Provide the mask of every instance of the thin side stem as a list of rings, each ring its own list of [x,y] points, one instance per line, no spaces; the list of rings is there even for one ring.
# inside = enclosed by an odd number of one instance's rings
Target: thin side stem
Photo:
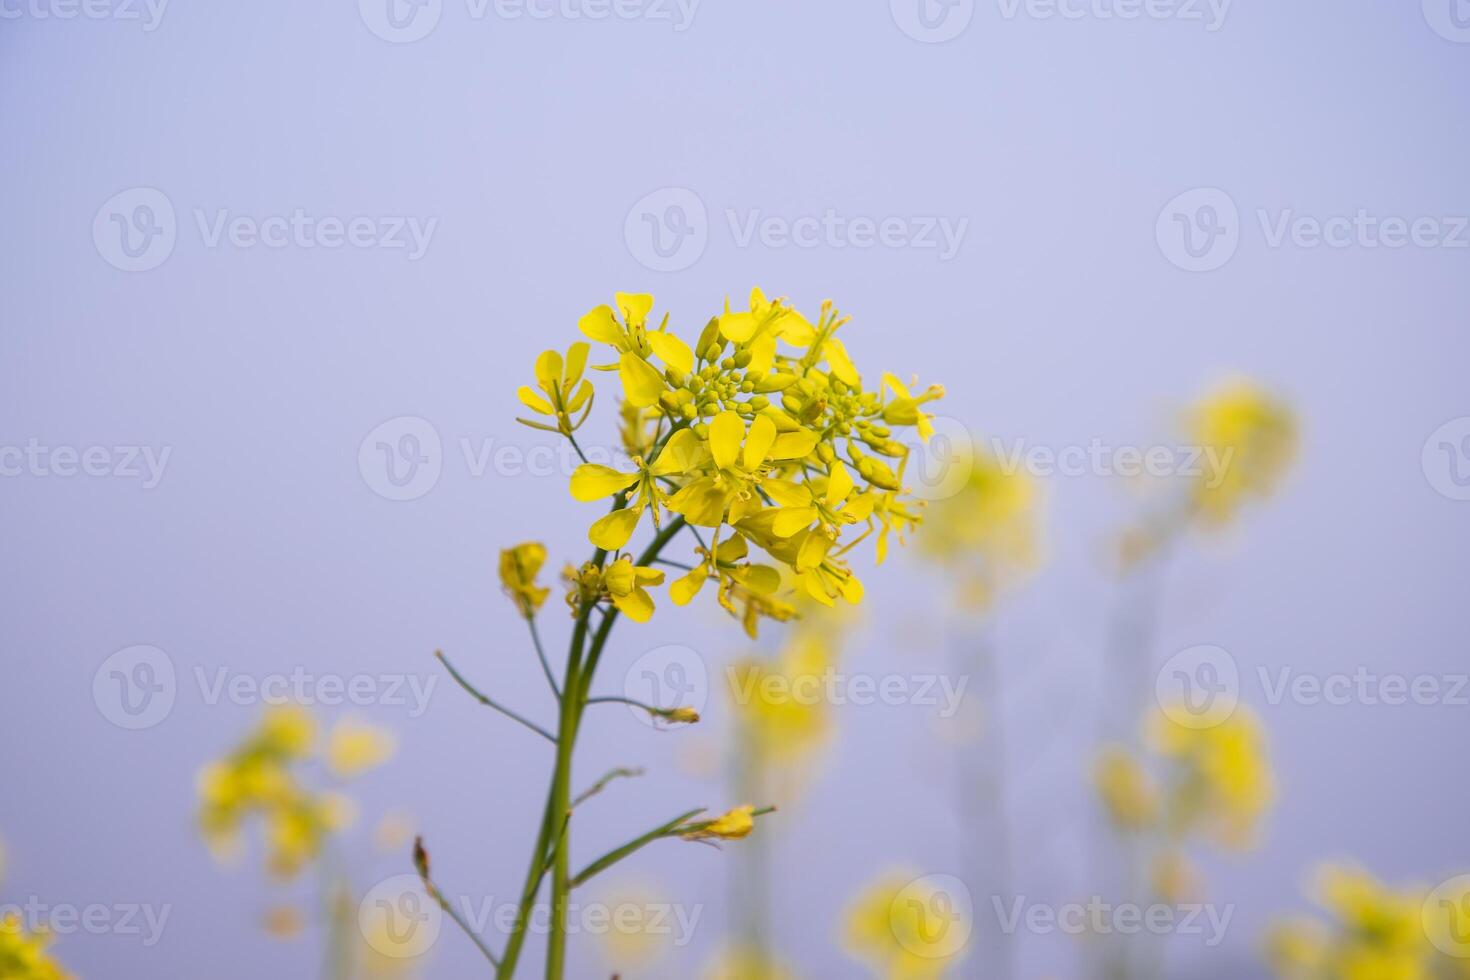
[[[464,678],[453,666],[441,651],[436,651],[435,655],[444,665],[455,681],[474,698],[484,705],[501,713],[554,743],[557,738],[540,726],[494,701],[479,691]]]
[[[535,649],[547,680],[556,698],[560,700],[561,692],[556,681],[548,659],[544,651],[534,617],[529,615],[526,619]]]

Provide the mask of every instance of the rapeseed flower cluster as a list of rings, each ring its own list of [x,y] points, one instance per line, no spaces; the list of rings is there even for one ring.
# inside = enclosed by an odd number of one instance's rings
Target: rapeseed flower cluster
[[[223,759],[207,765],[198,778],[200,831],[213,852],[223,858],[239,853],[244,826],[253,816],[263,819],[269,870],[280,878],[293,878],[320,854],[329,836],[350,824],[354,812],[352,802],[340,793],[316,791],[303,778],[300,770],[315,757],[316,720],[302,707],[290,705],[271,708],[254,731]],[[325,762],[334,776],[349,779],[387,760],[395,748],[391,737],[380,729],[346,718],[332,729],[325,751]]]
[[[1278,923],[1269,933],[1266,943],[1267,956],[1276,975],[1284,980],[1431,980],[1442,977],[1470,975],[1470,961],[1461,957],[1470,952],[1465,933],[1442,919],[1446,904],[1454,908],[1450,915],[1459,915],[1465,907],[1463,901],[1440,902],[1423,888],[1393,889],[1361,869],[1344,865],[1327,865],[1318,872],[1313,890],[1317,903],[1327,912],[1327,921],[1303,916]]]
[[[687,604],[713,579],[719,602],[754,632],[759,618],[790,619],[792,590],[825,605],[860,602],[864,590],[847,557],[858,542],[875,533],[881,560],[890,532],[910,529],[919,519],[917,504],[904,494],[903,475],[909,449],[895,436],[905,428],[926,436],[933,430],[926,405],[944,394],[938,384],[916,392],[891,373],[866,388],[838,333],[850,320],[825,302],[815,324],[782,299],[768,300],[759,289],[752,291],[748,309],[725,311],[710,319],[692,345],[669,331],[667,315],[656,329],[651,325],[652,295],[617,293],[613,305],[598,306],[580,320],[579,329],[591,341],[607,348],[615,360],[592,368],[617,373],[622,388],[622,434],[631,469],[584,462],[571,476],[570,494],[581,502],[612,501],[609,511],[590,524],[588,539],[612,560],[597,559],[568,572],[571,606],[606,600],[637,622],[651,617],[654,604],[649,588],[663,584],[663,573],[638,565],[622,551],[645,521],[660,532],[674,519],[712,533],[695,551],[696,564],[668,588],[672,602]],[[540,392],[522,387],[521,401],[548,422],[532,423],[570,437],[586,416],[571,417],[593,397],[582,375],[589,347],[580,341],[564,356],[552,350],[541,354],[536,371]]]

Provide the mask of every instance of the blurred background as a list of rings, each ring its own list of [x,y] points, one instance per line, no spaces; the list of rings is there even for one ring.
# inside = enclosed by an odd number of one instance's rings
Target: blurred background
[[[802,636],[773,623],[753,642],[707,596],[616,634],[598,681],[611,694],[675,676],[702,708],[701,725],[662,731],[617,704],[589,716],[576,783],[622,765],[648,772],[604,789],[577,844],[584,860],[691,806],[722,810],[756,787],[782,806],[748,839],[718,848],[662,841],[596,883],[589,901],[660,908],[688,926],[572,936],[571,976],[780,976],[727,957],[753,944],[791,976],[1196,977],[1312,976],[1435,976],[1462,962],[1418,920],[1420,896],[1468,871],[1459,754],[1470,720],[1462,623],[1470,508],[1469,293],[1470,11],[1461,0],[1363,4],[1092,0],[902,0],[836,5],[680,0],[392,0],[204,5],[158,0],[0,0],[0,321],[4,651],[0,909],[77,977],[330,975],[335,901],[314,873],[272,875],[257,836],[232,869],[201,834],[201,771],[233,751],[282,699],[302,703],[336,756],[309,777],[324,792],[357,771],[329,865],[356,898],[408,874],[413,833],[426,836],[439,886],[481,912],[514,902],[545,789],[550,747],[463,694],[431,655],[438,648],[492,697],[550,726],[555,704],[497,572],[500,548],[544,540],[547,579],[584,555],[589,508],[566,495],[571,463],[555,436],[514,423],[536,354],[575,340],[577,319],[618,290],[652,293],[685,337],[756,284],[809,313],[830,297],[855,318],[843,335],[859,367],[946,385],[920,483],[936,520],[872,570],[861,610],[817,631],[842,693],[760,756],[726,669],[752,655],[777,663]],[[1190,753],[1157,729],[1193,681],[1252,725],[1243,741],[1179,778]],[[447,920],[434,940],[354,974],[485,976],[481,953]],[[883,931],[886,881],[910,887],[957,926],[939,949]],[[1111,912],[1085,930],[1059,926],[1079,904],[1198,905],[1197,922],[1128,938]],[[1263,461],[1220,514],[1189,494],[1208,445]],[[556,661],[568,632],[556,587],[541,625]],[[616,447],[611,396],[586,430],[587,444]],[[854,697],[855,678],[898,678],[892,697]],[[1281,930],[1305,913],[1327,936]],[[1174,799],[1215,779],[1226,793]]]

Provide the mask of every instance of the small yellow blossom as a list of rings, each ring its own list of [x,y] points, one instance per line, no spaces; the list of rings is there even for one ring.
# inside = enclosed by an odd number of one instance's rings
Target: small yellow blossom
[[[1317,875],[1316,897],[1331,919],[1327,922],[1301,918],[1285,920],[1271,929],[1266,942],[1266,953],[1276,975],[1284,980],[1430,980],[1438,975],[1435,964],[1444,960],[1431,943],[1420,916],[1424,895],[1420,889],[1392,890],[1364,871],[1346,866],[1324,866]]]
[[[594,386],[582,377],[590,347],[585,341],[572,344],[565,358],[553,349],[543,352],[538,358],[535,365],[536,382],[544,397],[528,386],[519,387],[517,394],[522,403],[534,412],[555,419],[555,426],[524,419],[517,420],[530,427],[569,435],[580,427],[590,413],[594,399]],[[572,420],[580,412],[580,418]]]
[[[1188,418],[1191,440],[1220,464],[1220,473],[1209,467],[1193,486],[1193,509],[1203,523],[1214,525],[1228,523],[1249,498],[1268,496],[1275,488],[1297,452],[1297,426],[1290,409],[1263,388],[1242,378],[1224,383],[1195,406]]]
[[[1160,806],[1159,793],[1149,775],[1130,754],[1117,746],[1104,749],[1097,765],[1095,779],[1098,791],[1114,826],[1125,831],[1139,831],[1153,826],[1158,818]]]
[[[1227,846],[1242,847],[1250,844],[1261,816],[1273,799],[1274,791],[1262,728],[1253,713],[1241,704],[1223,723],[1203,728],[1190,727],[1173,720],[1182,714],[1163,710],[1151,717],[1149,732],[1152,748],[1178,769],[1169,780],[1169,821],[1175,832],[1186,832],[1198,826]]]
[[[845,944],[849,953],[867,963],[881,980],[938,980],[962,959],[974,923],[965,920],[968,910],[956,905],[952,897],[911,873],[894,870],[872,883],[851,906],[846,915]]]
[[[527,542],[501,551],[499,571],[503,589],[516,605],[522,616],[529,618],[535,615],[549,594],[549,588],[537,586],[537,576],[546,559],[547,554],[545,546],[539,543]]]
[[[954,494],[931,502],[925,515],[926,531],[918,537],[921,551],[950,571],[957,579],[960,603],[982,611],[990,606],[997,592],[1029,574],[1038,565],[1039,537],[1038,491],[1033,480],[1024,472],[1008,468],[995,455],[973,449],[953,462],[967,472],[965,481]]]
[[[692,822],[679,834],[687,840],[706,840],[710,839],[737,840],[748,836],[754,827],[755,807],[747,804],[733,808],[717,818]]]
[[[391,758],[396,750],[396,740],[393,733],[383,728],[346,717],[335,725],[329,736],[326,756],[329,769],[339,778],[351,778],[384,763]]]
[[[653,601],[645,587],[651,585],[660,585],[666,576],[661,570],[636,566],[629,557],[624,556],[610,564],[603,575],[603,583],[608,597],[616,608],[635,622],[647,622],[652,616],[654,609]]]
[[[0,976],[10,980],[70,980],[70,975],[46,952],[51,940],[45,932],[28,932],[20,916],[11,911],[0,916]]]

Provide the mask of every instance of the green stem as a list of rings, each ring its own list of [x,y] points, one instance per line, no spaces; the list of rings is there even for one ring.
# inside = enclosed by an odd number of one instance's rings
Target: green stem
[[[474,687],[460,674],[440,651],[436,651],[435,655],[444,665],[456,682],[468,693],[482,704],[495,710],[516,721],[550,741],[555,742],[556,738],[540,726],[494,701]]]

